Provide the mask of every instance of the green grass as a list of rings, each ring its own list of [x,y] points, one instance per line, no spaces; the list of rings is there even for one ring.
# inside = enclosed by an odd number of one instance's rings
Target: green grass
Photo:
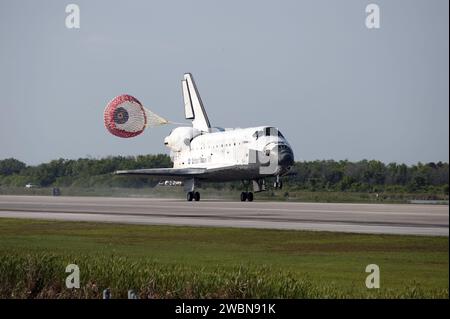
[[[312,298],[448,298],[449,262],[449,242],[447,237],[434,237],[350,234],[338,233],[246,229],[123,225],[113,224],[6,219],[0,219],[0,298],[100,298],[102,289],[110,287],[115,297],[126,297],[127,289],[135,289],[142,298]],[[65,265],[75,263],[81,268],[81,289],[71,291],[65,288]],[[379,264],[381,273],[381,289],[370,290],[365,287],[365,266],[372,263]]]

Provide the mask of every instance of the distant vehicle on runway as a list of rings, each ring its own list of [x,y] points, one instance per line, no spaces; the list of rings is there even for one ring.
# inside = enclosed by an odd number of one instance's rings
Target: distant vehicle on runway
[[[165,138],[164,143],[171,151],[170,155],[174,164],[173,168],[163,168],[124,170],[115,171],[116,175],[136,175],[165,177],[174,180],[184,181],[188,201],[200,201],[200,193],[195,189],[199,182],[220,182],[241,180],[247,190],[240,195],[241,201],[253,201],[253,193],[248,191],[251,182],[254,192],[265,191],[265,177],[275,177],[274,188],[282,188],[281,176],[287,175],[294,162],[294,155],[291,147],[285,137],[274,126],[262,126],[247,128],[224,129],[217,127],[212,127],[207,115],[193,78],[190,73],[185,73],[182,82],[185,118],[192,120],[192,126],[186,127],[177,127]],[[133,137],[142,133],[148,123],[149,118],[165,124],[170,122],[145,109],[139,101],[130,95],[122,95],[112,100],[105,110],[104,118],[107,129],[113,134],[120,137]]]

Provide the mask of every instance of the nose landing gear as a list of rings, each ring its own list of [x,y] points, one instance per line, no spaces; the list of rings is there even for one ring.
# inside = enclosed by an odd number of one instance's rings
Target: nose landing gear
[[[282,181],[281,181],[279,176],[277,174],[276,179],[275,183],[274,181],[273,187],[277,189],[282,189],[283,184]]]
[[[191,191],[187,193],[187,201],[194,201],[192,200],[199,201],[200,199],[200,194],[199,192],[195,192]]]
[[[252,192],[242,192],[240,196],[241,201],[246,201],[246,200],[250,202],[254,200],[253,199],[254,197]]]

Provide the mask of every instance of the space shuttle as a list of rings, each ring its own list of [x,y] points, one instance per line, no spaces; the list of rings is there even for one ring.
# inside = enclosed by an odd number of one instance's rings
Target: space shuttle
[[[186,193],[186,201],[200,201],[199,185],[204,182],[242,181],[246,190],[240,194],[240,201],[253,201],[254,193],[266,190],[266,178],[275,177],[274,188],[282,188],[282,181],[280,177],[287,175],[294,162],[294,156],[291,146],[281,132],[273,126],[263,126],[244,128],[225,129],[218,127],[212,127],[192,74],[185,73],[182,82],[182,90],[185,118],[192,121],[192,126],[183,126],[174,128],[164,140],[164,145],[170,149],[170,154],[173,164],[173,168],[162,168],[123,170],[116,171],[115,174],[120,175],[154,176],[164,178],[183,181]]]

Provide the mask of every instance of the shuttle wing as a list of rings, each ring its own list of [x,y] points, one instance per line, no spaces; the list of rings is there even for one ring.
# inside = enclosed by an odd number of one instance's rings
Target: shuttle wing
[[[155,168],[153,169],[146,169],[124,170],[120,170],[115,172],[116,175],[126,175],[149,176],[172,177],[180,177],[191,178],[202,174],[206,172],[206,168],[182,168],[176,169],[178,168]]]
[[[161,168],[145,169],[123,170],[116,171],[114,174],[117,175],[123,175],[128,176],[132,175],[139,176],[145,176],[166,177],[180,179],[186,179],[197,178],[201,180],[207,180],[211,178],[218,177],[229,177],[237,170],[243,169],[241,165],[226,165],[225,166],[221,166],[206,168]]]
[[[182,87],[186,119],[192,119],[193,127],[201,131],[208,132],[211,127],[210,123],[202,102],[192,75],[190,73],[186,73],[182,82]]]

